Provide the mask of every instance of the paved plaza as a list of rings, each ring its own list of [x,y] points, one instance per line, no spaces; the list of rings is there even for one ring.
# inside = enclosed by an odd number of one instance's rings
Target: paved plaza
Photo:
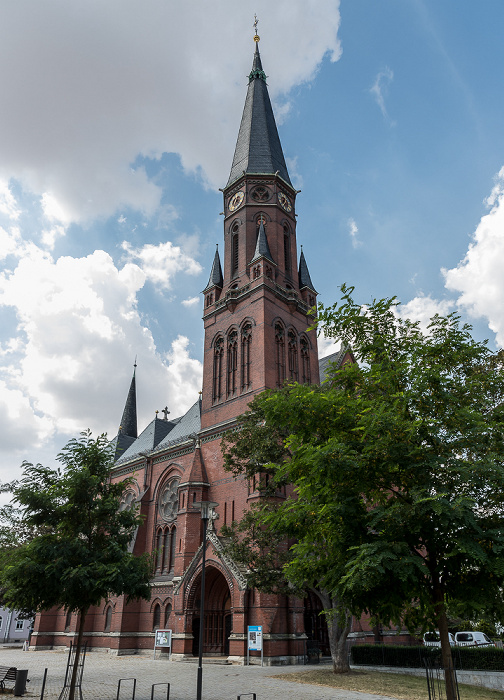
[[[170,700],[196,700],[197,663],[173,662],[159,659],[153,660],[151,656],[129,656],[115,657],[103,652],[91,652],[86,657],[83,680],[83,700],[116,700],[118,678],[137,678],[135,700],[150,700],[152,685],[156,683],[170,683]],[[288,699],[315,700],[390,700],[383,696],[306,685],[288,681],[289,673],[301,670],[300,666],[278,667],[242,666],[205,664],[203,670],[203,700],[236,700],[240,694],[256,693],[257,700],[284,700]],[[44,668],[48,669],[44,700],[56,700],[62,688],[66,669],[67,654],[61,651],[33,652],[24,652],[20,649],[0,648],[0,665],[28,669],[30,681],[25,698],[40,698]],[[123,683],[119,700],[132,700],[132,681]],[[155,688],[154,700],[166,700],[166,685]],[[271,677],[282,673],[286,680]],[[251,694],[242,700],[252,700]]]

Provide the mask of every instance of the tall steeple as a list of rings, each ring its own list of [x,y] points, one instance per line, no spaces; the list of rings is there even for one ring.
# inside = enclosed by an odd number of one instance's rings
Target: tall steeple
[[[287,169],[277,129],[267,88],[266,75],[263,70],[259,50],[258,40],[256,40],[256,46],[244,109],[227,187],[244,174],[277,174],[287,183],[292,186]]]
[[[244,412],[255,393],[280,386],[287,380],[311,383],[318,383],[317,341],[315,332],[308,330],[312,324],[311,310],[316,295],[303,257],[298,268],[295,209],[297,192],[291,183],[276,126],[258,46],[259,37],[255,34],[256,45],[236,147],[228,183],[223,190],[224,206],[224,252],[222,273],[219,260],[215,256],[209,284],[204,291],[205,346],[201,424],[203,431],[222,424]]]

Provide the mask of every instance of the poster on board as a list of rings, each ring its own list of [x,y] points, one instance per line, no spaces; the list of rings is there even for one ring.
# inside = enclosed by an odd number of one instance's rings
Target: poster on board
[[[248,626],[248,650],[262,651],[262,626]]]
[[[154,654],[153,658],[156,659],[156,648],[162,648],[169,649],[169,654],[171,659],[172,633],[172,629],[159,629],[155,631],[154,648]]]

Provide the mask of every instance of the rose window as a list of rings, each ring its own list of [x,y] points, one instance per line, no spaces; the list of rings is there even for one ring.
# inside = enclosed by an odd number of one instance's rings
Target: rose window
[[[131,510],[134,506],[136,499],[135,493],[128,491],[123,496],[120,503],[119,507],[119,511]]]
[[[164,486],[160,494],[158,507],[160,515],[163,519],[168,521],[176,519],[178,508],[178,493],[179,479],[174,479]]]

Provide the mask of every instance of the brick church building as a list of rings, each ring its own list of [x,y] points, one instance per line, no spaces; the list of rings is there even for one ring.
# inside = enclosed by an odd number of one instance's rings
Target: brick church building
[[[224,256],[216,252],[204,296],[204,339],[203,383],[201,395],[184,415],[171,420],[166,409],[138,435],[134,375],[115,444],[114,479],[133,477],[133,485],[126,495],[124,507],[137,503],[144,518],[132,545],[134,553],[157,552],[151,600],[126,604],[122,598],[112,598],[88,613],[85,635],[88,646],[122,654],[153,650],[154,630],[159,627],[173,629],[173,659],[187,658],[198,653],[202,559],[202,524],[200,512],[193,504],[206,499],[218,503],[210,520],[206,553],[206,577],[204,654],[242,660],[246,653],[247,625],[263,625],[265,663],[295,663],[304,655],[306,637],[317,639],[328,653],[326,633],[315,597],[304,599],[266,594],[248,588],[246,573],[222,553],[220,528],[238,518],[260,494],[244,479],[236,479],[223,469],[220,441],[224,432],[232,429],[255,393],[282,385],[286,379],[307,383],[319,383],[329,360],[343,363],[345,352],[318,361],[316,332],[307,330],[312,322],[309,312],[317,300],[303,251],[299,257],[296,241],[296,191],[291,183],[275,122],[256,38],[256,45],[243,114],[228,182],[224,188]],[[76,634],[77,617],[60,610],[38,615],[31,644],[40,649],[67,646]]]

